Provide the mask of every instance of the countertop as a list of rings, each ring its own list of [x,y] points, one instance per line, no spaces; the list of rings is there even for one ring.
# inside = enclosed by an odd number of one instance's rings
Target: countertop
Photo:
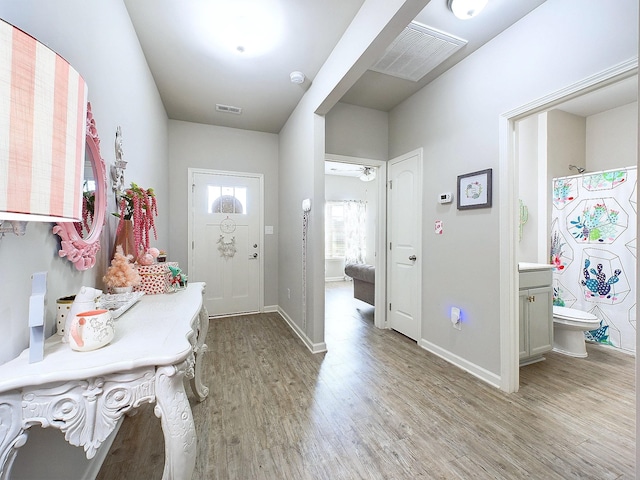
[[[526,271],[549,270],[554,268],[554,266],[550,264],[533,263],[525,262],[518,262],[518,271],[522,272]]]

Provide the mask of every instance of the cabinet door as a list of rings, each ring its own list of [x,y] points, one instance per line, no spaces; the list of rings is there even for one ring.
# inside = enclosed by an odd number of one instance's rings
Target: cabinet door
[[[540,355],[553,349],[553,319],[552,315],[553,299],[553,288],[549,286],[540,288],[529,289],[528,294],[533,300],[528,302],[529,344],[529,354],[532,356]]]
[[[529,340],[528,327],[528,290],[520,290],[519,293],[519,358],[521,359],[529,357],[529,351],[528,344]]]

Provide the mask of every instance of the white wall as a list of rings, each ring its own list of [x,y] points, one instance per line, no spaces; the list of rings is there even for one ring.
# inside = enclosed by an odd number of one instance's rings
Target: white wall
[[[264,174],[264,225],[274,227],[274,235],[264,235],[264,261],[265,287],[264,296],[265,306],[277,305],[278,297],[278,135],[274,134],[170,120],[169,125],[169,175],[171,179],[172,201],[169,209],[172,228],[169,250],[170,259],[174,260],[187,267],[188,251],[188,219],[186,214],[189,210],[187,199],[189,185],[188,168],[195,168]]]
[[[586,166],[588,171],[600,171],[635,165],[637,160],[638,130],[638,102],[633,102],[586,118]]]
[[[324,189],[325,121],[324,117],[360,76],[425,5],[429,0],[366,0],[340,41],[316,76],[311,86],[286,123],[279,135],[280,169],[279,219],[280,227],[279,256],[281,263],[279,270],[279,305],[283,314],[313,351],[324,350]],[[312,208],[309,218],[308,234],[306,294],[303,298],[302,282],[302,220],[301,201],[306,198],[311,199]],[[291,297],[286,294],[290,289]]]
[[[547,161],[549,168],[547,179],[549,187],[549,194],[547,198],[551,198],[551,180],[556,177],[573,175],[579,173],[574,169],[569,169],[569,165],[574,165],[578,167],[586,167],[586,149],[587,141],[586,118],[558,110],[552,110],[542,115],[547,115],[547,140],[546,144],[547,154]]]
[[[388,113],[376,110],[343,103],[337,103],[326,116],[326,130],[325,147],[326,153],[339,155],[388,161]]]
[[[129,163],[125,179],[156,190],[159,204],[158,231],[160,244],[168,243],[168,217],[169,193],[167,171],[167,118],[158,93],[122,0],[52,2],[48,0],[3,0],[0,4],[0,17],[26,31],[62,55],[78,70],[88,83],[88,96],[101,140],[101,152],[108,169],[115,159],[114,142],[116,127],[122,126],[125,158]],[[3,273],[0,277],[0,315],[3,331],[0,337],[0,363],[16,356],[28,343],[27,320],[31,272],[48,271],[46,320],[48,333],[54,332],[56,299],[77,292],[82,285],[102,287],[101,279],[107,267],[115,230],[115,217],[111,217],[101,238],[102,247],[95,268],[85,272],[77,272],[68,260],[58,257],[59,239],[51,233],[52,224],[29,223],[25,237],[7,236],[0,241],[0,261]],[[60,432],[52,430],[43,436],[60,441],[64,451],[70,452],[70,457],[55,458],[55,447],[46,441],[38,428],[32,428],[31,441],[19,450],[14,478],[77,478],[86,466],[82,449],[68,446]],[[108,212],[115,212],[115,201],[110,190]],[[37,445],[45,447],[44,453]]]
[[[458,363],[473,365],[487,378],[500,376],[500,338],[499,265],[505,254],[499,250],[499,199],[506,186],[498,184],[499,122],[500,115],[625,61],[637,57],[638,7],[636,0],[619,0],[614,10],[607,0],[548,0],[540,7],[390,112],[390,132],[389,151],[392,158],[420,147],[424,147],[424,245],[422,333],[423,339]],[[494,191],[493,208],[471,211],[458,211],[453,204],[448,208],[439,208],[429,192],[455,191],[456,175],[493,167]],[[461,332],[452,328],[448,318],[448,308],[451,304],[461,307],[465,318]],[[444,220],[445,234],[436,237],[430,232],[435,219]]]
[[[538,146],[539,130],[538,116],[530,116],[516,123],[517,149],[517,160],[519,168],[519,198],[528,213],[528,220],[522,227],[522,235],[517,246],[517,258],[519,262],[538,262],[538,208],[539,186],[538,178],[539,152]]]
[[[586,118],[558,110],[552,110],[541,115],[546,117],[546,142],[544,146],[546,150],[546,172],[538,177],[545,180],[540,186],[540,199],[538,211],[545,212],[544,218],[541,214],[538,230],[540,236],[539,241],[539,252],[538,261],[546,263],[550,257],[550,247],[552,206],[552,183],[554,178],[576,174],[576,169],[569,169],[568,165],[574,165],[578,167],[586,167]]]
[[[339,155],[357,158],[387,161],[388,157],[388,113],[344,103],[337,103],[327,114],[325,120],[325,150],[327,154]],[[365,200],[364,196],[355,197],[348,194],[352,189],[354,194],[367,190],[368,206],[367,237],[367,263],[374,264],[374,259],[377,219],[377,189],[379,185],[380,177],[367,183],[351,179],[339,180],[340,177],[330,175],[325,177],[325,195],[327,200],[348,199],[360,199]],[[338,264],[334,260],[325,262],[325,278],[333,278],[343,275],[344,262]],[[353,189],[346,187],[353,184]]]

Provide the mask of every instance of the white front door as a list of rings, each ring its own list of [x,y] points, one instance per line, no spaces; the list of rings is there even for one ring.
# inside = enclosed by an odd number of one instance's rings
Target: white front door
[[[191,232],[192,248],[190,262],[189,280],[206,282],[205,305],[210,315],[215,316],[257,312],[261,311],[262,267],[262,237],[261,233],[262,215],[262,178],[257,175],[219,172],[192,172],[192,213]]]
[[[389,244],[389,273],[387,281],[389,308],[389,327],[416,341],[420,338],[421,286],[421,242],[422,180],[421,176],[422,150],[418,150],[389,161],[388,208],[388,223],[387,236]]]

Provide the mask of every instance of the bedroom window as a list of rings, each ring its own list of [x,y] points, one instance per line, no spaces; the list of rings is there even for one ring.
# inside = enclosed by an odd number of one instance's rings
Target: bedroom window
[[[345,258],[345,264],[354,263],[364,263],[366,255],[366,202],[349,200],[347,201],[327,201],[325,208],[325,258]]]

